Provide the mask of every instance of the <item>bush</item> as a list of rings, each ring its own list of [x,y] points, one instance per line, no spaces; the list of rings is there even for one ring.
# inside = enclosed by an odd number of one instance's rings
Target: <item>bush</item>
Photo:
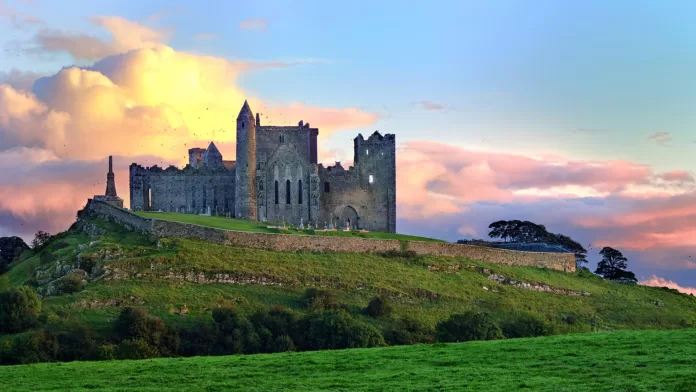
[[[374,297],[369,303],[365,310],[365,313],[373,318],[388,317],[390,316],[393,310],[392,306],[388,302],[387,300],[380,297]]]
[[[374,347],[385,346],[384,337],[375,327],[353,317],[345,311],[327,311],[311,314],[299,321],[295,331],[294,341],[299,343],[299,348],[313,350]]]
[[[121,341],[117,349],[117,359],[145,359],[157,357],[159,354],[157,349],[149,345],[148,342],[141,338],[136,339],[129,339]]]
[[[502,325],[502,329],[506,338],[512,338],[546,336],[553,334],[553,327],[545,321],[533,315],[526,313],[519,313],[508,318]]]
[[[257,312],[249,318],[259,336],[262,345],[266,352],[277,352],[278,339],[283,336],[289,336],[292,332],[296,322],[297,318],[295,314],[289,310],[281,307],[273,307],[269,311],[263,310]],[[294,342],[291,347],[294,349]]]
[[[123,309],[114,324],[114,333],[119,340],[130,340],[134,341],[140,339],[144,341],[149,345],[155,348],[164,343],[163,338],[168,332],[163,322],[158,317],[150,316],[145,309],[128,307]]]
[[[313,311],[317,311],[328,310],[336,308],[338,304],[334,294],[330,291],[314,288],[309,288],[305,290],[302,300],[304,307]]]
[[[0,275],[5,274],[8,270],[9,272],[9,263],[4,259],[0,256]]]
[[[435,340],[433,328],[423,325],[418,320],[411,318],[405,318],[403,319],[397,320],[385,330],[384,335],[385,341],[391,345],[407,345],[423,343],[431,343]]]
[[[93,331],[83,324],[76,324],[74,323],[61,326],[52,326],[49,333],[54,338],[58,345],[59,349],[56,355],[56,359],[60,361],[91,360],[99,359],[96,342]]]
[[[213,311],[213,318],[217,327],[217,340],[216,345],[212,348],[214,353],[223,355],[227,354],[256,353],[261,351],[262,347],[262,343],[261,339],[254,329],[253,325],[245,318],[239,315],[234,309],[228,308],[218,308]]]
[[[117,358],[117,352],[118,346],[114,344],[104,344],[98,347],[97,354],[98,360],[113,360]]]
[[[272,352],[276,353],[280,352],[295,351],[295,346],[293,341],[291,337],[287,335],[280,335],[273,340],[269,348],[268,347],[268,352]]]
[[[71,294],[83,290],[85,286],[85,282],[83,281],[82,277],[76,274],[69,274],[60,280],[58,287],[59,292],[63,294]]]
[[[438,341],[445,342],[456,342],[482,340],[494,340],[503,338],[503,333],[498,325],[488,313],[470,312],[462,314],[456,314],[451,316],[448,320],[438,323],[436,329],[437,337]]]
[[[9,362],[13,364],[25,364],[50,361],[55,359],[59,350],[58,344],[56,340],[42,329],[25,333],[14,337]]]
[[[8,291],[0,293],[0,332],[11,333],[15,333],[24,331],[35,325],[37,317],[41,310],[41,301],[33,288],[28,286],[22,286],[13,288]]]

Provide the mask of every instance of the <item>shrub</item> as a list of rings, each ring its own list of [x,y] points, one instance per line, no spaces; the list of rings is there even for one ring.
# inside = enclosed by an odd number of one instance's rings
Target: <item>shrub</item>
[[[505,337],[512,338],[546,336],[553,334],[553,329],[552,325],[541,319],[533,315],[526,313],[519,313],[510,317],[503,323],[502,328]]]
[[[50,361],[56,358],[59,347],[55,339],[53,338],[42,329],[25,333],[14,337],[9,362],[13,364],[25,364]]]
[[[369,303],[365,310],[365,313],[370,316],[376,318],[385,317],[389,317],[393,311],[392,307],[387,300],[380,297],[374,297]]]
[[[280,352],[295,351],[295,346],[293,341],[291,337],[287,335],[280,335],[273,340],[270,346],[268,351],[277,353]]]
[[[50,334],[56,341],[60,349],[56,354],[56,359],[60,361],[91,360],[98,359],[97,344],[95,340],[93,331],[89,329],[86,325],[74,323],[58,327],[57,330],[51,328]]]
[[[151,346],[143,338],[139,338],[135,339],[129,339],[121,341],[117,349],[117,359],[144,359],[157,357],[159,353],[156,348]]]
[[[24,331],[30,328],[36,323],[36,319],[41,310],[41,302],[33,288],[28,286],[21,286],[10,290],[0,294],[0,332],[11,333],[15,333]]]
[[[444,342],[456,342],[478,340],[494,340],[503,338],[503,333],[498,325],[488,313],[470,312],[462,314],[454,314],[447,320],[437,324],[436,331],[438,340]]]
[[[239,315],[234,309],[228,308],[218,308],[213,311],[213,318],[217,327],[217,340],[216,344],[213,348],[213,352],[217,354],[228,354],[251,353],[260,352],[262,347],[261,339],[254,329],[253,324],[245,318]]]
[[[413,318],[405,318],[403,319],[397,320],[385,329],[384,336],[387,343],[391,345],[407,345],[423,343],[431,343],[435,341],[433,328],[422,324],[417,320]]]
[[[71,294],[83,290],[85,286],[85,282],[83,281],[82,277],[76,274],[69,274],[60,280],[58,287],[59,292],[65,294]]]
[[[116,359],[118,346],[114,344],[104,344],[99,347],[97,353],[98,360],[111,360]]]
[[[309,288],[305,290],[302,300],[304,307],[309,309],[313,311],[317,311],[333,309],[337,307],[337,301],[335,297],[334,293],[329,291],[315,288]]]
[[[4,259],[0,256],[0,275],[5,274],[9,269],[9,263]]]
[[[299,343],[299,348],[312,350],[374,347],[385,346],[382,334],[373,326],[354,318],[347,312],[340,310],[338,311],[327,311],[310,314],[298,322],[295,332],[294,341]]]
[[[157,317],[150,316],[145,309],[128,307],[123,309],[114,324],[114,330],[115,334],[119,340],[136,340],[141,339],[153,347],[158,347],[162,342],[162,337],[166,335],[167,331],[162,320]]]

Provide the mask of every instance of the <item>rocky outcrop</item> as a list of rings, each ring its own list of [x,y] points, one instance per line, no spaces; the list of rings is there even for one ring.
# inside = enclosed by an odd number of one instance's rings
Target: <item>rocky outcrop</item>
[[[100,300],[85,301],[81,301],[71,304],[71,307],[80,308],[111,308],[115,307],[138,306],[146,304],[141,297],[131,296],[126,298],[120,299],[115,299],[99,301]]]
[[[29,246],[19,237],[14,236],[12,237],[0,237],[0,260],[3,260],[8,263],[12,263],[23,251],[29,249]]]
[[[460,270],[464,269],[467,270],[481,273],[487,275],[487,279],[493,282],[501,284],[514,286],[522,289],[543,292],[547,292],[560,295],[579,296],[589,296],[590,292],[556,288],[545,284],[524,282],[512,279],[500,274],[495,273],[489,268],[474,265],[464,264],[453,264],[444,266],[434,265],[429,265],[427,270],[449,274],[461,274]],[[483,286],[483,290],[497,292],[498,290]]]

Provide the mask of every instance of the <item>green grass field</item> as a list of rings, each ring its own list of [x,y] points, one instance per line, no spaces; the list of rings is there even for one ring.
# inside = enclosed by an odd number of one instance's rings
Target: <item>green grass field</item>
[[[266,224],[240,219],[236,219],[214,216],[203,216],[191,214],[156,212],[134,212],[138,215],[147,218],[173,221],[229,230],[258,232],[292,234],[308,234],[308,231],[298,231],[296,226],[288,230],[281,230],[267,227],[275,224]],[[444,242],[437,239],[393,233],[373,232],[362,233],[355,231],[347,232],[340,230],[336,231],[315,231],[314,235],[368,238],[377,239],[390,239],[435,242]]]
[[[204,357],[126,361],[58,363],[0,367],[0,377],[5,391],[81,391],[92,390],[115,391],[363,391],[541,391],[685,392],[696,390],[696,328],[674,331],[629,331],[493,341],[312,352],[215,357]]]

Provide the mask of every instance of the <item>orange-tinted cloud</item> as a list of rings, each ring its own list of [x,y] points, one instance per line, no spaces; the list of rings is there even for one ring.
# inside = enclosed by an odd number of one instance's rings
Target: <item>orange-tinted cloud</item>
[[[660,287],[665,287],[678,290],[680,292],[687,294],[696,295],[696,288],[692,287],[684,287],[673,281],[665,279],[661,277],[657,277],[656,275],[652,275],[649,279],[640,281],[639,284],[647,286]]]

